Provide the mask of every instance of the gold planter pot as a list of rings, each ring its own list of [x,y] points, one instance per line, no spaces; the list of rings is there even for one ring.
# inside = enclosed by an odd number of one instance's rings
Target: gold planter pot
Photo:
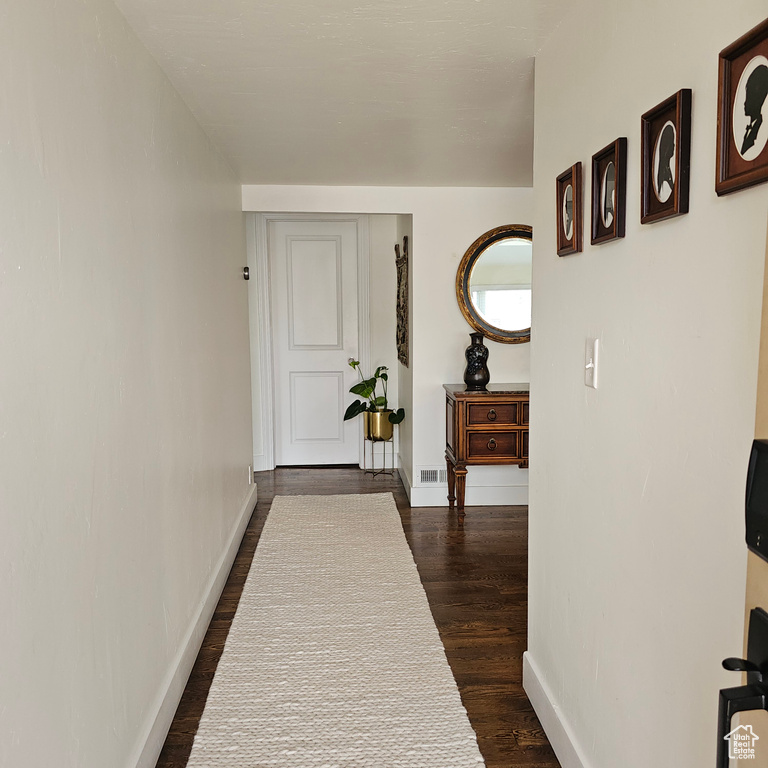
[[[363,413],[364,425],[364,438],[375,442],[384,441],[388,441],[392,439],[394,425],[389,420],[389,415],[393,412],[391,410],[373,412],[367,411]]]

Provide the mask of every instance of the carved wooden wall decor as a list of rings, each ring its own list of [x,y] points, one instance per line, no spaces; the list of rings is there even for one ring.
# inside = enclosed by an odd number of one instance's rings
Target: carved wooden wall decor
[[[397,273],[396,338],[398,361],[406,367],[409,367],[409,346],[408,323],[409,306],[408,297],[408,236],[403,236],[403,252],[401,257],[399,244],[395,244],[396,264]]]

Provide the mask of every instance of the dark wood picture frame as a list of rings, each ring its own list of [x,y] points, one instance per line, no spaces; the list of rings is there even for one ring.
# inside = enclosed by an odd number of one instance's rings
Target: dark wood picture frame
[[[556,182],[557,204],[557,256],[564,256],[583,251],[583,196],[582,163],[578,162],[558,176]],[[567,214],[566,194],[569,186],[571,190],[570,211],[570,219]],[[570,221],[570,237],[568,237],[568,228],[566,223]]]
[[[768,61],[768,18],[719,53],[718,106],[718,134],[715,190],[719,197],[763,182],[768,181],[768,65],[763,60]]]
[[[592,245],[601,244],[625,236],[626,200],[627,138],[622,136],[592,156],[592,192],[591,241]],[[611,163],[614,171],[609,173]]]
[[[692,93],[690,89],[682,89],[641,116],[642,166],[641,195],[641,223],[646,224],[688,213],[689,204],[691,122],[691,111]]]

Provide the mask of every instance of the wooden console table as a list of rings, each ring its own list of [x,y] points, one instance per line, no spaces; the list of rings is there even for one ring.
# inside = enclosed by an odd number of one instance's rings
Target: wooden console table
[[[443,384],[446,394],[446,452],[449,506],[453,509],[455,501],[460,517],[464,517],[465,484],[468,465],[517,465],[523,468],[528,467],[529,421],[529,384],[502,384],[488,385],[488,391],[467,391],[464,384]]]

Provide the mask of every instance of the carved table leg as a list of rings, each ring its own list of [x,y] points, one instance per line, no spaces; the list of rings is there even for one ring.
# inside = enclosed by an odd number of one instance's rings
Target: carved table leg
[[[464,518],[465,487],[465,483],[467,472],[466,465],[462,464],[457,464],[454,468],[457,502],[457,508],[460,518]]]
[[[449,508],[451,509],[454,507],[455,497],[455,478],[454,467],[450,459],[446,457],[447,471],[448,495]]]

